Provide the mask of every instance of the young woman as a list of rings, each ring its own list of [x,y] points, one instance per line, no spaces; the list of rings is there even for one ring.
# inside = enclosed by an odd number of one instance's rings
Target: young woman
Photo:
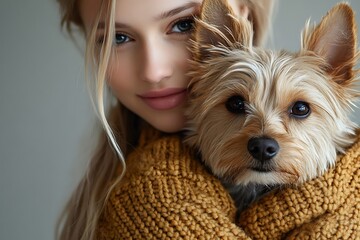
[[[188,238],[245,237],[243,231],[234,224],[235,209],[231,199],[217,179],[207,172],[186,147],[182,145],[181,132],[185,121],[184,110],[188,82],[187,71],[190,54],[187,47],[188,41],[201,0],[134,0],[58,0],[62,13],[62,22],[71,34],[74,26],[78,27],[86,38],[87,46],[86,50],[87,70],[90,79],[89,83],[93,93],[93,101],[104,130],[96,153],[90,163],[85,175],[70,199],[62,215],[57,234],[57,239],[121,239],[140,238],[149,239]],[[236,13],[247,17],[253,22],[255,33],[254,42],[261,45],[266,34],[273,4],[273,0],[229,0]],[[111,100],[112,95],[116,100],[116,104],[110,105]]]

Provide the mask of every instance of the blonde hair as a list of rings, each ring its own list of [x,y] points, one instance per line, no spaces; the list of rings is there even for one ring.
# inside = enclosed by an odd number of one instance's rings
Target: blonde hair
[[[98,14],[91,31],[87,35],[83,23],[80,17],[77,0],[58,0],[62,14],[61,23],[71,35],[74,30],[73,26],[77,26],[83,32],[87,39],[85,58],[86,62],[86,78],[88,81],[91,99],[98,117],[103,127],[103,131],[101,135],[98,147],[87,168],[85,175],[81,180],[66,205],[59,219],[56,230],[56,238],[61,240],[84,239],[95,239],[95,234],[96,226],[107,198],[113,186],[120,181],[126,169],[124,157],[127,153],[130,145],[135,144],[136,135],[136,131],[128,131],[134,127],[137,122],[138,117],[119,103],[111,108],[108,118],[105,113],[105,106],[106,92],[105,83],[107,76],[107,68],[111,53],[113,36],[115,8],[116,0],[102,1],[101,8]],[[106,12],[104,43],[99,47],[96,42],[96,31],[101,15]],[[93,80],[91,76],[96,76]]]
[[[60,6],[61,14],[61,24],[71,35],[74,30],[74,26],[81,30],[87,39],[85,59],[86,61],[86,77],[88,84],[92,101],[99,119],[103,127],[103,131],[98,146],[94,155],[88,165],[86,172],[67,203],[59,219],[56,229],[56,239],[63,240],[95,239],[96,235],[96,227],[108,196],[112,189],[121,179],[126,169],[124,157],[128,154],[130,147],[136,145],[136,141],[139,135],[138,131],[138,127],[140,120],[137,116],[119,103],[111,108],[108,115],[105,113],[108,102],[105,101],[107,94],[105,83],[107,76],[107,70],[112,48],[112,40],[114,36],[114,28],[115,6],[116,0],[101,1],[101,8],[98,14],[91,31],[86,33],[84,24],[80,16],[78,4],[79,0],[57,0]],[[263,0],[265,7],[258,3],[260,0],[237,0],[246,2],[250,9],[254,23],[255,32],[259,40],[259,45],[265,37],[265,34],[268,27],[271,14],[271,3],[275,0]],[[105,21],[105,33],[104,41],[101,46],[97,46],[96,39],[96,32],[100,17],[105,13],[106,18]]]

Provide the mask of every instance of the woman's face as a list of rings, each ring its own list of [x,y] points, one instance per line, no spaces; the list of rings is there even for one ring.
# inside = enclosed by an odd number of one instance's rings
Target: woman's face
[[[114,40],[115,50],[111,57],[108,70],[109,77],[108,84],[121,103],[157,129],[167,132],[175,132],[181,130],[185,123],[184,110],[186,98],[186,89],[190,79],[187,77],[189,53],[187,49],[189,36],[192,30],[193,18],[202,0],[117,0],[115,17],[116,35]],[[80,5],[80,11],[87,31],[90,31],[100,5],[100,0],[84,0]],[[97,33],[99,42],[103,39],[104,29],[101,23]]]

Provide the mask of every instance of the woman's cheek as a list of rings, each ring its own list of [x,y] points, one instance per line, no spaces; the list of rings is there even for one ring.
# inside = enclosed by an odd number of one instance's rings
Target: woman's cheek
[[[107,83],[110,88],[114,91],[118,92],[119,91],[125,91],[130,88],[133,82],[134,75],[132,74],[133,70],[132,65],[130,64],[126,61],[121,61],[115,58],[112,58],[109,63],[108,74],[108,81]]]
[[[177,57],[174,60],[174,62],[176,62],[177,67],[183,71],[183,74],[187,74],[187,73],[189,69],[189,61],[191,58],[191,54],[188,48],[187,42],[183,42],[182,44],[181,42],[177,48],[177,54],[172,55]]]

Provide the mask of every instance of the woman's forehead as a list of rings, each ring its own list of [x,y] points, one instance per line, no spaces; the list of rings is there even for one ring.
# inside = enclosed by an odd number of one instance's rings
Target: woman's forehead
[[[201,4],[202,0],[116,0],[116,7],[115,20],[126,23],[130,23],[135,22],[139,20],[146,19],[152,19],[162,15],[174,9],[195,7]],[[104,0],[80,0],[80,14],[86,28],[91,27],[97,16],[101,8],[101,4]]]

